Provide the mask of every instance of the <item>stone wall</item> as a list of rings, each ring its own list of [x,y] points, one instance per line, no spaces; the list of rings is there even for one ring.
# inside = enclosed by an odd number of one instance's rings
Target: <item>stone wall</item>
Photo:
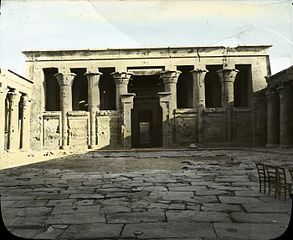
[[[97,130],[96,135],[97,133],[97,144],[99,148],[106,148],[113,147],[113,148],[118,145],[118,136],[119,132],[118,121],[118,116],[115,111],[100,111],[97,115],[96,119],[97,121]]]
[[[178,109],[175,111],[174,118],[174,126],[175,140],[175,144],[184,145],[197,142],[197,113],[195,109]]]
[[[260,90],[262,91],[256,92],[253,96],[252,105],[253,131],[253,146],[265,146],[267,142],[267,104],[266,99],[265,90]]]
[[[203,130],[204,128],[204,142],[207,143],[222,143],[226,141],[226,126],[227,128],[226,121],[226,111],[222,109],[206,109],[204,113],[204,121],[203,126],[204,124]]]
[[[42,140],[44,148],[45,149],[58,149],[60,145],[61,135],[61,114],[60,110],[55,112],[44,112],[42,117],[43,121],[42,127],[43,126],[42,134],[43,138]]]
[[[69,145],[70,147],[87,148],[89,144],[89,116],[88,112],[82,111],[71,111],[73,112],[68,112],[68,130],[69,138],[68,136]]]
[[[233,145],[244,146],[251,145],[252,141],[252,114],[250,109],[235,109],[234,107],[233,112],[233,123],[232,128],[233,126],[232,133],[232,137]]]

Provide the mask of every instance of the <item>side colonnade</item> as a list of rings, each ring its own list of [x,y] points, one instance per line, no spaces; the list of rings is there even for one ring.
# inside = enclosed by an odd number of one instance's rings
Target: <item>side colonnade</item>
[[[293,98],[293,78],[288,78],[288,74],[284,70],[285,76],[281,80],[276,83],[275,79],[278,80],[278,76],[273,76],[268,78],[268,88],[266,93],[267,103],[267,147],[280,147],[289,148],[293,147],[293,114],[292,110]]]
[[[0,131],[0,152],[7,150],[13,152],[20,150],[25,151],[30,151],[30,133],[31,103],[32,101],[29,95],[21,92],[16,89],[11,88],[7,86],[0,86],[0,122],[1,126]]]

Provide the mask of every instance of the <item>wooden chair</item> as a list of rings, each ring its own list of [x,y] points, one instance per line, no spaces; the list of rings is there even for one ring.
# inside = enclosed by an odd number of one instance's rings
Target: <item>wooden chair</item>
[[[257,170],[258,174],[259,182],[259,192],[262,192],[262,186],[263,188],[263,192],[266,193],[267,180],[267,176],[265,168],[265,164],[261,163],[255,163],[256,165]]]
[[[280,199],[281,194],[284,193],[284,200],[286,203],[287,191],[290,193],[291,184],[289,183],[287,183],[286,173],[285,168],[279,167],[277,167],[277,185],[278,183],[277,189],[277,193]]]
[[[267,176],[268,188],[268,194],[270,197],[271,191],[274,191],[274,197],[276,198],[278,191],[278,171],[276,166],[269,165],[265,165],[266,172]]]

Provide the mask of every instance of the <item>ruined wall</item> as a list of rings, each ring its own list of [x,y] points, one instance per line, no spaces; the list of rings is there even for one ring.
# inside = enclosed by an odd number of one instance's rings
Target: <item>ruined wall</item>
[[[115,145],[117,148],[118,142],[118,136],[119,132],[118,121],[118,116],[115,111],[101,111],[97,113],[96,122],[97,120],[97,143],[100,149],[112,147],[115,148]]]
[[[196,109],[177,109],[175,112],[174,117],[174,121],[173,119],[174,126],[173,126],[175,134],[175,144],[182,145],[186,145],[188,144],[197,142],[197,114]]]

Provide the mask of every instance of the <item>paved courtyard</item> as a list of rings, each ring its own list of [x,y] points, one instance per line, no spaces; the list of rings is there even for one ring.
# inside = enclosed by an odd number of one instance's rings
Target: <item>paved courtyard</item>
[[[15,235],[31,239],[160,239],[164,240],[179,239],[183,240],[248,239],[271,239],[281,235],[285,230],[290,219],[291,203],[288,197],[286,204],[283,199],[275,199],[258,191],[258,180],[254,162],[261,161],[288,167],[293,167],[292,155],[286,154],[237,150],[211,150],[159,151],[91,152],[80,155],[69,156],[44,162],[0,171],[0,181],[2,214],[5,225]]]

